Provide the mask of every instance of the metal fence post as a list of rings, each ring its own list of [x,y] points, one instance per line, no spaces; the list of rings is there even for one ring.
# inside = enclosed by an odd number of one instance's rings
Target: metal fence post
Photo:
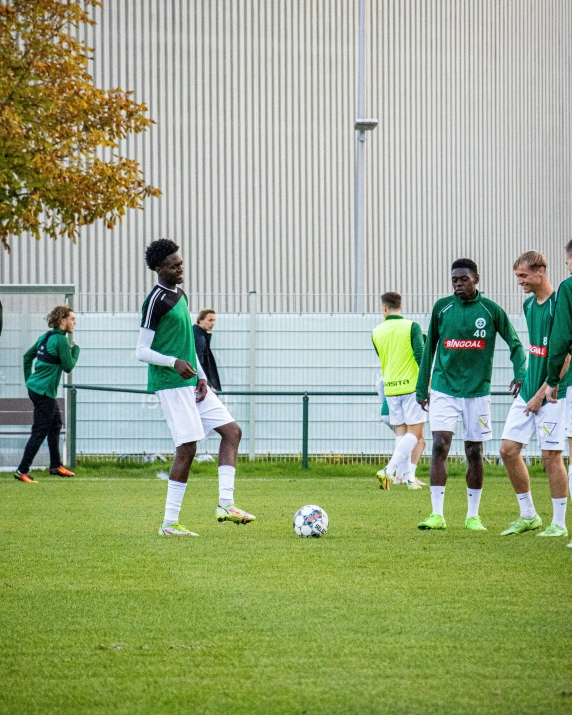
[[[73,387],[67,391],[70,393],[69,407],[70,405],[68,430],[69,438],[69,466],[73,469],[76,465],[76,438],[77,430],[76,432],[77,422],[77,391],[75,387]]]
[[[303,421],[302,454],[302,470],[308,470],[308,433],[309,411],[309,397],[307,393],[304,393],[303,400]]]
[[[250,325],[249,329],[250,337],[250,351],[249,362],[250,392],[256,391],[256,340],[257,318],[257,295],[255,291],[251,291],[248,298],[250,318]],[[254,462],[256,454],[256,397],[252,394],[249,399],[249,460]]]

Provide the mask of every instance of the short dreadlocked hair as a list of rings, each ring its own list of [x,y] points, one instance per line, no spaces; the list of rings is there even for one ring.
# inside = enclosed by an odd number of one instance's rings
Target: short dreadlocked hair
[[[458,259],[454,261],[452,265],[451,270],[458,268],[466,268],[470,270],[475,276],[478,275],[478,271],[477,264],[473,260],[465,258],[461,258],[463,259]]]
[[[160,239],[152,242],[146,249],[146,262],[149,269],[154,270],[161,265],[166,258],[179,250],[179,246],[169,239]]]

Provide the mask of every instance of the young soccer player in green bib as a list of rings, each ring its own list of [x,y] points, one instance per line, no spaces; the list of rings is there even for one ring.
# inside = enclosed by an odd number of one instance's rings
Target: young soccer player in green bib
[[[219,522],[228,521],[245,524],[255,520],[255,516],[237,507],[233,498],[237,456],[242,432],[224,405],[208,387],[206,376],[196,356],[193,330],[186,295],[180,287],[184,277],[183,261],[176,243],[166,239],[161,239],[150,244],[146,252],[146,261],[149,268],[158,274],[158,282],[145,300],[142,309],[142,319],[136,355],[139,360],[148,363],[148,389],[157,393],[175,444],[175,458],[170,472],[164,518],[158,534],[166,536],[198,536],[179,523],[179,515],[197,443],[214,431],[221,435],[218,463],[219,500],[215,515]]]

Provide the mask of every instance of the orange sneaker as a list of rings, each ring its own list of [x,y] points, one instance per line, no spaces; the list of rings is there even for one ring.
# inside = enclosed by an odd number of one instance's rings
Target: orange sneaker
[[[37,480],[33,479],[30,475],[26,473],[22,473],[17,470],[14,474],[14,478],[17,480],[27,483],[38,483]]]
[[[72,477],[76,474],[68,470],[62,465],[59,466],[59,467],[52,469],[49,470],[50,474],[54,475],[58,475],[62,477]]]

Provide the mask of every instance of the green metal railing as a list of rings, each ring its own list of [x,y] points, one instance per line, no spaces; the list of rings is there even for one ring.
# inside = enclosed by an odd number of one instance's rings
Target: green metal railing
[[[221,390],[216,395],[228,395],[253,397],[264,396],[295,396],[302,397],[302,470],[308,470],[309,420],[309,405],[311,396],[373,397],[379,394],[374,391],[284,391]],[[77,415],[77,390],[87,390],[107,392],[138,394],[155,394],[143,389],[77,384],[66,384],[62,386],[70,390],[68,435],[69,439],[69,459],[71,468],[76,467]],[[491,392],[491,396],[509,396],[511,393],[501,392]]]

